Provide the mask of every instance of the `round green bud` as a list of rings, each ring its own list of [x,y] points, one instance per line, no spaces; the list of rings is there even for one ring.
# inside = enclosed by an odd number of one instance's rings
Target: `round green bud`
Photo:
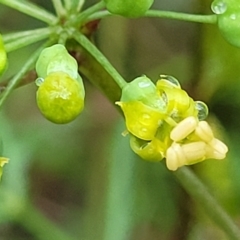
[[[235,46],[240,47],[240,24],[239,26],[240,18],[240,4],[239,0],[214,0],[211,6],[212,10],[215,14],[217,14],[218,27],[221,33],[226,40],[231,44]]]
[[[82,82],[80,76],[78,76],[78,80],[73,79],[67,74],[63,72],[55,72],[49,74],[42,82],[38,81],[39,87],[37,91],[37,104],[40,110],[45,117],[49,120],[55,123],[60,124],[71,122],[73,120],[81,113],[84,107],[84,98],[85,94]]]
[[[1,34],[0,37],[0,76],[3,73],[6,68],[7,64],[7,56],[4,45],[3,40]]]
[[[77,79],[78,73],[78,65],[75,59],[70,55],[65,47],[61,44],[56,44],[52,46],[44,49],[41,53],[36,64],[36,71],[39,77],[45,78],[48,75],[53,72],[57,72],[60,71],[65,73],[72,77],[73,79]]]
[[[147,10],[151,7],[154,1],[155,0],[139,0],[135,1],[131,0],[103,0],[105,1],[107,10],[113,14],[120,15],[126,17],[132,18],[139,17],[143,16]]]

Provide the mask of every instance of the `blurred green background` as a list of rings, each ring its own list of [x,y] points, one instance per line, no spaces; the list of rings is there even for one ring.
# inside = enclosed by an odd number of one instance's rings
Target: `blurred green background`
[[[65,125],[56,125],[44,119],[37,108],[35,98],[36,87],[34,83],[16,89],[6,102],[0,114],[0,134],[2,155],[10,158],[10,162],[4,169],[4,173],[0,188],[0,240],[69,240],[74,239],[87,240],[193,240],[228,239],[224,233],[209,219],[207,213],[189,197],[169,170],[166,170],[165,163],[150,163],[141,160],[130,150],[128,137],[120,135],[125,129],[123,120],[115,108],[97,89],[84,79],[86,91],[86,103],[84,112],[72,123]],[[227,158],[223,161],[209,160],[193,166],[194,170],[235,221],[240,225],[240,163],[239,159],[240,127],[240,70],[240,50],[231,46],[222,38],[216,26],[162,19],[154,19],[146,18],[129,20],[121,17],[113,17],[102,20],[94,37],[97,45],[126,80],[130,81],[140,75],[144,74],[156,81],[161,73],[175,76],[193,99],[205,101],[209,106],[211,113],[208,120],[217,133],[218,137],[228,144],[230,150]],[[31,29],[45,25],[11,9],[0,5],[0,28],[2,33]],[[211,14],[210,0],[156,0],[152,8],[182,12]],[[9,54],[9,67],[2,81],[18,71],[37,46],[33,45]],[[51,1],[35,0],[34,2],[53,12]],[[87,0],[86,6],[92,5],[95,1]]]

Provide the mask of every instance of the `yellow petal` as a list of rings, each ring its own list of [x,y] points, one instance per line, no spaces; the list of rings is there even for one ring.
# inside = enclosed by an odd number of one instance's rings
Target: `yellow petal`
[[[128,131],[137,137],[144,140],[149,140],[153,139],[155,135],[163,117],[163,113],[157,110],[146,105],[139,101],[133,101],[129,102],[116,102],[116,104],[120,106],[122,109],[125,116],[127,129]]]

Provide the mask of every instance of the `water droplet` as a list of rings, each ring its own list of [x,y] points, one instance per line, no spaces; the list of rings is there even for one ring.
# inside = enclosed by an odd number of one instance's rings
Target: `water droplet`
[[[180,84],[177,79],[169,75],[160,75],[160,77],[161,79],[169,81],[170,83],[180,88],[181,87]]]
[[[35,84],[39,87],[44,81],[44,79],[40,77],[35,80]]]
[[[145,88],[150,86],[151,84],[149,82],[143,81],[138,83],[139,88]]]
[[[140,129],[138,134],[140,138],[144,138],[145,137],[147,132],[148,132],[148,129],[144,127]]]
[[[198,119],[201,121],[205,119],[206,119],[206,118],[208,115],[208,109],[207,105],[203,102],[199,101],[194,102],[196,103],[195,107],[198,111]]]
[[[145,112],[142,116],[142,119],[145,120],[149,120],[150,119],[150,115],[146,113]]]
[[[232,20],[236,20],[237,17],[236,14],[231,14],[230,17]]]
[[[212,3],[211,7],[212,11],[216,14],[224,14],[222,13],[226,12],[227,8],[227,5],[224,1],[220,0],[216,0]]]

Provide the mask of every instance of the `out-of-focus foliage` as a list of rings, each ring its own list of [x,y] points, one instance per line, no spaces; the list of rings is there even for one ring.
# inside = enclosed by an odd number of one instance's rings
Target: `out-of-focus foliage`
[[[121,117],[113,106],[84,78],[86,89],[86,104],[83,113],[73,122],[64,126],[59,126],[45,120],[37,110],[35,94],[37,88],[33,83],[15,90],[4,106],[0,114],[0,136],[3,143],[3,155],[11,159],[4,169],[0,190],[0,239],[5,240],[65,239],[96,240],[157,240],[186,239],[190,240],[201,239],[226,239],[224,234],[207,217],[200,207],[195,205],[168,170],[160,163],[151,163],[142,161],[130,150],[128,136],[124,137],[120,134],[125,130]],[[130,81],[143,73],[153,79],[158,79],[159,74],[166,74],[175,76],[190,96],[206,102],[210,107],[210,119],[220,138],[227,138],[230,152],[226,160],[220,161],[207,161],[199,164],[193,168],[235,220],[239,222],[240,216],[240,177],[239,172],[240,164],[239,157],[240,127],[239,123],[240,113],[240,75],[239,71],[240,49],[230,46],[222,37],[214,25],[205,25],[161,19],[135,19],[127,20],[121,17],[113,17],[102,20],[96,35],[96,44],[125,78]],[[210,13],[211,0],[176,0],[172,1],[162,0],[154,2],[154,8],[195,13]],[[42,25],[17,12],[0,6],[0,30],[5,32]],[[35,48],[35,45],[10,54],[9,59],[9,68],[4,76],[8,77],[16,72]],[[38,3],[52,10],[51,1],[37,0]],[[86,1],[90,6],[93,1]]]

